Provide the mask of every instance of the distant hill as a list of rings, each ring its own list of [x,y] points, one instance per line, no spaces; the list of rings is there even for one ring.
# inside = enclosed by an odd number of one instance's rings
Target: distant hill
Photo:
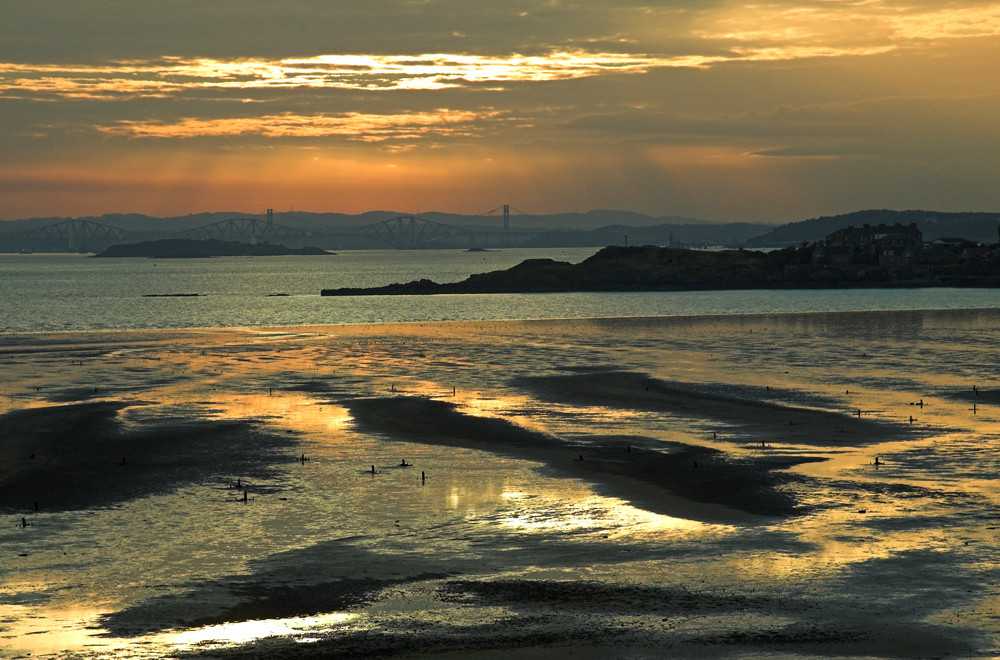
[[[1000,213],[958,213],[912,210],[864,210],[841,215],[820,217],[778,226],[760,223],[717,223],[688,218],[667,216],[657,217],[627,211],[599,210],[541,215],[524,214],[512,209],[510,219],[511,229],[538,233],[529,242],[520,244],[529,247],[600,247],[625,244],[636,245],[687,246],[720,245],[732,247],[780,247],[820,241],[830,234],[849,225],[916,223],[927,241],[943,238],[959,238],[984,243],[997,241]],[[235,211],[203,213],[161,218],[137,214],[108,214],[96,217],[64,218],[36,218],[0,222],[0,251],[20,251],[24,242],[15,238],[18,233],[76,219],[131,231],[131,241],[189,237],[179,233],[235,219],[266,220],[266,213],[249,214]],[[344,235],[332,236],[336,232],[374,224],[411,214],[380,210],[358,214],[318,213],[299,211],[275,212],[273,218],[274,224],[299,231],[281,242],[291,247],[314,245],[329,249],[381,249],[387,246],[370,237]],[[495,209],[489,213],[474,215],[428,212],[412,214],[428,221],[457,226],[467,231],[459,236],[441,238],[420,247],[468,248],[471,235],[482,237],[492,231],[495,237],[502,226],[502,213]],[[63,251],[69,248],[53,240],[51,246],[36,242],[26,244],[29,251]]]
[[[635,245],[691,246],[712,245],[741,246],[752,238],[770,230],[771,226],[762,224],[740,223],[710,224],[706,223],[689,224],[663,224],[652,226],[634,226],[618,225],[604,226],[589,230],[555,230],[540,234],[526,243],[525,247],[600,247],[626,244]]]
[[[752,247],[780,247],[822,240],[835,231],[852,225],[858,227],[867,223],[872,225],[900,223],[906,225],[915,223],[922,233],[925,241],[930,241],[940,238],[961,238],[983,243],[990,243],[998,241],[998,225],[1000,221],[1000,213],[954,213],[916,210],[897,211],[891,210],[864,210],[847,214],[821,217],[782,225],[749,240],[748,245]]]
[[[266,219],[266,213],[248,213],[240,211],[228,211],[190,214],[182,216],[157,217],[140,214],[126,214],[114,213],[97,216],[63,217],[46,217],[0,221],[0,232],[17,232],[59,223],[69,220],[79,220],[108,225],[135,232],[173,232],[186,230],[234,218]],[[377,210],[356,214],[349,214],[328,212],[275,211],[274,223],[297,228],[343,228],[372,224],[400,216],[414,215],[431,221],[449,224],[498,226],[502,224],[502,212],[475,215],[434,212],[385,211]],[[655,217],[630,211],[607,210],[531,215],[511,210],[511,225],[521,228],[577,230],[588,230],[607,225],[652,226],[666,223],[695,225],[710,224],[698,219],[674,216]]]
[[[517,244],[524,245],[525,233],[538,233],[539,239],[531,245],[542,247],[582,246],[597,247],[623,243],[625,234],[636,237],[631,242],[666,244],[672,241],[684,245],[717,244],[735,245],[770,229],[770,225],[717,224],[684,217],[653,217],[635,212],[608,210],[540,215],[524,214],[511,209],[510,228],[520,233]],[[412,215],[431,222],[455,226],[463,230],[454,236],[441,235],[419,247],[466,248],[475,245],[495,247],[503,225],[502,210],[470,215],[429,212],[411,214],[392,211],[374,211],[358,214],[295,212],[279,212],[272,214],[275,226],[292,229],[280,241],[289,246],[317,245],[331,249],[384,249],[386,244],[371,236],[347,233],[354,229]],[[88,239],[69,243],[64,237],[66,229],[39,236],[19,237],[18,233],[75,221],[129,231],[128,239],[114,242],[134,242],[172,238],[204,238],[204,232],[197,236],[183,234],[192,230],[217,225],[224,228],[229,221],[267,220],[267,213],[215,212],[163,218],[135,214],[108,214],[97,217],[60,218],[37,218],[0,222],[0,252],[35,251],[98,251],[111,244]],[[215,238],[246,240],[226,235],[210,234]]]

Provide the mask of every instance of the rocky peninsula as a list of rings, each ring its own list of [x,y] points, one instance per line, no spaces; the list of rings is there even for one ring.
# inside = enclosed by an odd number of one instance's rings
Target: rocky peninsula
[[[1000,287],[1000,251],[986,247],[974,254],[954,254],[946,250],[926,249],[915,259],[865,263],[864,259],[838,263],[826,257],[816,244],[770,251],[736,250],[709,251],[651,246],[607,247],[582,262],[575,264],[547,259],[530,259],[506,270],[475,274],[460,282],[439,283],[424,279],[378,287],[325,289],[320,294],[328,296],[369,295],[423,295],[432,294],[706,290],[784,288],[928,287],[933,286],[973,287]]]

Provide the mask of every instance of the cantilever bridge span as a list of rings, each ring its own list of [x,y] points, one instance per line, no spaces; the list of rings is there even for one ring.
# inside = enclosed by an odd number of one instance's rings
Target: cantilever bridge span
[[[138,233],[109,225],[85,220],[72,219],[20,232],[0,235],[0,249],[11,252],[51,251],[88,252],[101,250],[113,244],[135,242],[142,239]]]
[[[254,244],[261,242],[278,242],[283,239],[305,237],[312,235],[308,230],[290,227],[254,218],[233,218],[175,233],[170,236],[176,238],[200,240],[212,239],[228,241],[248,242]]]

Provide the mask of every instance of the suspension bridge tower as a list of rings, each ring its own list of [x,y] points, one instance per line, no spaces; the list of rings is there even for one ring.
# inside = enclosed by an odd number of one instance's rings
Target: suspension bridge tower
[[[510,245],[509,235],[510,225],[510,208],[509,204],[503,204],[503,220],[504,238],[503,236],[504,245]]]

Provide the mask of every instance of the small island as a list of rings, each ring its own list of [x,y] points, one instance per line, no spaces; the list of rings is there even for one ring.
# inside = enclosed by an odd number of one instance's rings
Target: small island
[[[266,243],[251,244],[210,239],[203,240],[185,239],[163,239],[130,244],[117,244],[93,256],[98,257],[121,258],[134,257],[157,258],[201,258],[227,256],[284,256],[288,255],[301,256],[330,255],[334,253],[315,247],[291,248],[282,245]]]
[[[323,289],[322,296],[503,293],[665,291],[747,289],[957,287],[1000,287],[1000,244],[986,246],[946,241],[924,246],[918,237],[904,246],[896,233],[883,246],[863,236],[856,246],[842,239],[763,252],[743,249],[711,251],[651,246],[607,247],[577,265],[548,259],[530,259],[506,270],[475,274],[460,282],[438,283],[425,279],[379,287]]]

